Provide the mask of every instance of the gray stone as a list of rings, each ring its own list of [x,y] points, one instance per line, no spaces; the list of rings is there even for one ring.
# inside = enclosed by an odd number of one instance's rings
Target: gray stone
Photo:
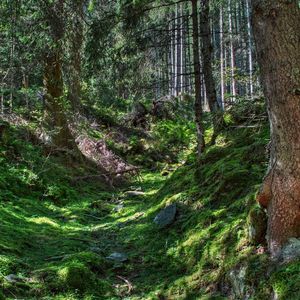
[[[282,249],[280,255],[280,261],[283,263],[288,263],[292,261],[296,260],[300,258],[300,239],[294,238],[290,238],[288,242]]]
[[[107,259],[117,262],[124,262],[128,260],[128,256],[126,254],[118,252],[113,252],[112,254],[107,257]]]
[[[265,242],[266,238],[265,239],[267,228],[267,218],[266,214],[262,209],[258,207],[254,207],[250,212],[247,219],[248,233],[248,237],[250,242],[254,245],[258,245]]]
[[[113,210],[115,212],[119,212],[124,208],[124,204],[119,204],[117,206],[116,204],[116,208],[115,206]]]
[[[160,227],[158,228],[164,228],[170,225],[174,222],[177,210],[176,204],[174,203],[169,205],[159,212],[154,219],[154,223]]]
[[[89,248],[91,252],[97,253],[97,254],[102,252],[102,249],[101,248],[96,246],[93,246]]]
[[[125,192],[125,195],[128,196],[136,197],[140,196],[144,196],[145,194],[144,192],[140,191],[129,191]]]
[[[4,277],[7,281],[11,283],[21,282],[24,280],[18,276],[14,274],[10,274]]]
[[[229,272],[228,276],[232,289],[232,293],[234,297],[234,299],[245,299],[245,300],[250,298],[250,295],[247,294],[246,289],[245,281],[247,268],[246,266],[241,266],[239,267],[234,269]]]

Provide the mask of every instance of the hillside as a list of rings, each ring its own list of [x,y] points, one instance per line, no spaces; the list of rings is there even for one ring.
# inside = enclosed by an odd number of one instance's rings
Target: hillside
[[[66,155],[46,155],[43,148],[24,140],[26,130],[11,125],[1,143],[1,257],[1,282],[3,299],[229,299],[268,299],[272,294],[273,299],[298,299],[299,285],[298,275],[300,268],[299,262],[272,268],[264,244],[252,245],[249,241],[247,220],[249,213],[256,206],[254,198],[266,169],[266,145],[268,141],[268,131],[264,123],[253,127],[228,129],[219,136],[216,145],[208,148],[198,167],[194,155],[187,150],[181,163],[166,165],[163,171],[141,170],[138,177],[125,186],[112,189],[97,180],[74,183],[73,179],[84,171],[82,164],[71,160],[66,162]],[[176,203],[177,210],[175,221],[165,228],[160,229],[153,221],[158,212],[170,203]],[[107,258],[114,252],[125,256],[116,260]]]

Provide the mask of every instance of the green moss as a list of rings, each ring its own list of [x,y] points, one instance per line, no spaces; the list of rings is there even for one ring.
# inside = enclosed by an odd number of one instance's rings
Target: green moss
[[[270,282],[271,286],[278,296],[278,299],[289,299],[294,300],[299,299],[300,291],[300,283],[299,279],[300,269],[300,261],[294,262],[284,266],[280,267],[280,269],[274,272],[271,277]]]
[[[63,289],[67,288],[68,289],[75,289],[81,291],[83,291],[93,284],[94,278],[94,276],[87,267],[83,263],[75,261],[70,261],[72,262],[69,262],[62,268],[57,272],[59,283],[62,287]]]
[[[223,289],[228,273],[242,265],[247,267],[245,283],[250,290],[254,286],[253,299],[268,299],[274,289],[281,299],[297,299],[299,261],[270,271],[268,256],[249,243],[247,231],[247,221],[257,209],[254,198],[266,170],[267,158],[264,148],[268,141],[268,127],[239,128],[225,131],[218,137],[216,145],[207,149],[198,166],[194,153],[188,154],[188,144],[194,136],[188,131],[177,135],[175,125],[162,122],[159,129],[162,134],[169,125],[171,130],[167,139],[174,142],[174,147],[184,139],[186,148],[174,154],[179,163],[163,166],[169,172],[169,176],[162,176],[160,171],[142,171],[139,180],[130,182],[132,186],[112,191],[106,190],[96,182],[73,185],[69,179],[86,171],[83,166],[65,165],[62,158],[57,157],[46,159],[41,148],[24,143],[16,129],[15,141],[9,140],[10,147],[0,145],[0,197],[2,201],[0,208],[1,227],[0,244],[0,271],[2,275],[15,274],[32,279],[19,285],[5,283],[3,292],[8,299],[13,291],[17,298],[34,299],[148,299],[229,299],[230,286],[225,294]],[[153,222],[154,217],[160,209],[172,202],[177,204],[178,211],[174,223],[167,229],[158,231]],[[125,252],[130,259],[122,264],[113,264],[105,258],[114,252]],[[146,193],[143,199],[124,197],[125,191],[140,188]],[[117,212],[113,210],[121,200],[124,208]],[[140,155],[141,160],[148,160],[150,152]],[[48,173],[39,172],[42,164]],[[134,287],[129,294],[130,283]],[[167,148],[167,142],[160,147]]]
[[[265,238],[267,229],[267,218],[266,214],[263,210],[263,209],[258,206],[254,206],[250,211],[247,218],[248,234],[249,240],[252,244],[257,245],[265,242]]]

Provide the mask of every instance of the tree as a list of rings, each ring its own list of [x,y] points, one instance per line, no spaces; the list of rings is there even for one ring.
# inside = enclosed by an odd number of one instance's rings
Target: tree
[[[192,28],[193,34],[192,32],[193,40],[193,56],[195,84],[195,105],[194,103],[195,115],[196,130],[197,140],[197,153],[199,159],[205,147],[204,134],[204,130],[202,122],[202,114],[203,116],[202,107],[201,86],[200,63],[199,41],[198,22],[197,4],[197,0],[192,0]]]
[[[268,222],[267,239],[270,251],[273,257],[277,257],[283,245],[292,237],[300,237],[300,115],[300,25],[300,9],[296,0],[292,1],[252,0],[253,16],[252,20],[259,64],[261,69],[261,77],[269,113],[271,132],[271,151],[268,171],[257,199],[260,204],[268,210]]]
[[[210,25],[209,10],[210,0],[201,0],[200,30],[201,37],[202,41],[201,46],[202,60],[203,64],[202,68],[203,68],[204,79],[209,108],[211,112],[212,116],[212,120],[214,131],[211,142],[213,145],[215,142],[215,140],[222,127],[224,127],[224,122],[222,108],[222,104],[217,102],[217,97],[215,81],[213,75],[212,59],[213,49]]]
[[[44,83],[46,91],[46,105],[49,121],[55,130],[52,138],[55,145],[59,147],[65,147],[71,149],[75,149],[75,143],[68,126],[67,119],[64,112],[63,93],[63,88],[64,86],[62,72],[62,40],[64,36],[64,27],[63,16],[64,0],[58,0],[48,6],[45,7],[45,18],[47,21],[50,31],[52,39],[45,52],[44,59]]]
[[[83,14],[83,10],[84,0],[77,0],[71,2],[71,10],[69,18],[68,35],[67,37],[68,41],[68,47],[67,52],[69,53],[68,76],[68,87],[69,89],[68,94],[68,98],[71,104],[74,111],[78,111],[80,109],[81,87],[81,65],[82,63],[81,54],[83,42],[83,21],[84,17]]]

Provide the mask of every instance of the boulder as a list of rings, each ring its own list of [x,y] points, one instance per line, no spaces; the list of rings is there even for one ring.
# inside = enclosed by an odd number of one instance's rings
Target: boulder
[[[141,191],[129,191],[125,192],[125,195],[134,197],[143,196],[145,195],[145,193]]]
[[[250,212],[248,216],[247,222],[248,232],[248,237],[251,244],[256,245],[263,243],[266,241],[267,221],[267,217],[265,212],[264,212],[262,208],[258,207],[254,207]]]
[[[291,262],[300,258],[300,239],[294,238],[290,238],[288,242],[282,249],[280,255],[280,259],[281,263],[287,263]]]
[[[120,263],[120,262],[124,262],[128,260],[128,256],[124,253],[116,252],[114,252],[108,256],[107,259]]]
[[[123,210],[124,206],[125,205],[121,203],[121,204],[116,205],[113,210],[113,212],[119,212]]]
[[[25,280],[24,279],[14,274],[10,274],[6,276],[4,276],[5,280],[11,283],[21,282]]]
[[[176,204],[174,203],[169,205],[159,212],[154,219],[154,223],[160,227],[158,228],[164,228],[170,225],[174,222],[177,210]]]

